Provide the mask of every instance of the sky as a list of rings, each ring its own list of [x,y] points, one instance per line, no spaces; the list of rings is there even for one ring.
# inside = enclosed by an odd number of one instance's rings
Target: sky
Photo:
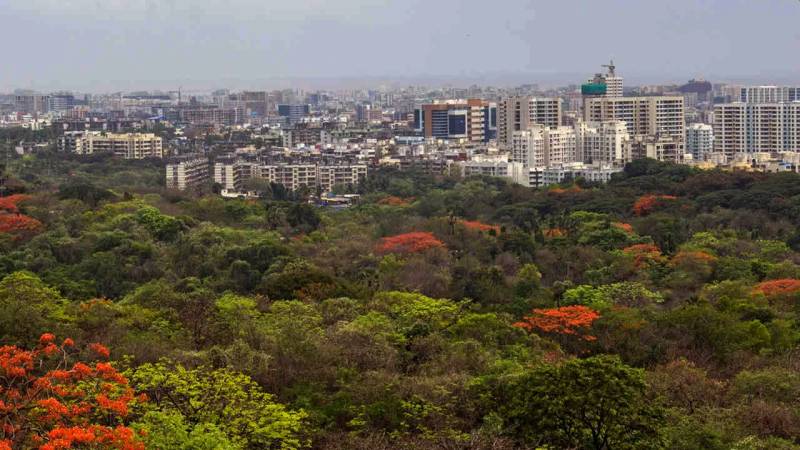
[[[356,84],[432,82],[442,84],[581,83],[613,57],[627,84],[675,81],[701,76],[713,81],[800,82],[800,0],[257,0],[0,0],[0,93],[17,88],[95,91],[190,87],[272,88]]]

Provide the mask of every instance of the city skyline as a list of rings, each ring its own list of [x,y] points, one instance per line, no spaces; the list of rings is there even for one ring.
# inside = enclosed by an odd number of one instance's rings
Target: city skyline
[[[551,86],[584,82],[587,70],[613,57],[631,85],[675,81],[696,77],[729,82],[792,83],[800,66],[785,56],[796,52],[800,36],[794,25],[800,17],[800,2],[786,0],[750,1],[734,0],[677,1],[659,4],[629,0],[611,0],[606,2],[510,0],[499,6],[449,0],[434,3],[417,0],[391,3],[371,0],[276,2],[232,1],[222,4],[182,0],[163,2],[10,0],[0,10],[0,20],[7,24],[7,35],[24,37],[4,47],[11,61],[0,76],[0,92],[21,88],[43,90],[70,89],[89,92],[143,89],[211,89],[219,86],[239,89],[300,87],[305,88],[369,87],[384,84],[415,84],[466,85],[471,83],[509,85],[530,82]]]

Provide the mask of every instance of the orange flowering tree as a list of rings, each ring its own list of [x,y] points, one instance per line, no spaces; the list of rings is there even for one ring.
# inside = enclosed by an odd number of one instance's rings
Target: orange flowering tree
[[[376,251],[381,254],[392,253],[399,253],[403,254],[414,253],[418,253],[433,248],[444,248],[444,243],[437,238],[430,232],[411,232],[394,236],[383,238],[377,246]]]
[[[109,350],[100,344],[90,344],[89,349],[95,362],[71,362],[78,353],[71,339],[66,339],[57,345],[54,334],[46,333],[41,336],[39,344],[34,350],[26,350],[13,346],[0,346],[0,450],[23,449],[56,450],[77,448],[143,450],[144,446],[134,431],[123,424],[131,404],[145,399],[136,397],[127,380],[110,363],[103,361],[109,357]]]
[[[586,306],[577,305],[556,308],[544,309],[534,309],[531,315],[524,317],[521,321],[514,324],[514,326],[530,331],[534,331],[549,334],[575,336],[583,340],[590,341],[597,340],[594,336],[588,334],[588,331],[594,322],[601,317],[598,312]]]
[[[625,232],[629,234],[634,234],[635,232],[632,225],[627,223],[617,222],[613,223],[612,222],[612,226]]]
[[[548,228],[544,230],[543,231],[543,235],[548,238],[554,238],[563,237],[567,236],[568,232],[565,229],[557,227],[555,228]]]
[[[658,246],[651,244],[637,244],[630,246],[623,249],[623,253],[634,257],[635,265],[639,267],[646,263],[659,261],[661,259],[662,255],[661,251]]]
[[[800,280],[794,279],[780,279],[776,280],[770,280],[758,284],[753,288],[753,292],[763,294],[769,297],[780,295],[793,294],[800,291]]]
[[[677,197],[669,195],[659,195],[649,194],[641,197],[636,200],[633,206],[633,212],[638,216],[643,216],[648,214],[653,211],[656,207],[664,205],[668,201],[672,201],[677,199]]]
[[[496,235],[500,233],[500,226],[487,224],[477,221],[472,221],[462,220],[460,223],[466,228],[471,230],[485,232],[494,231]]]
[[[409,201],[399,197],[395,196],[388,196],[383,198],[378,201],[378,204],[384,205],[395,206],[405,206],[409,205]]]

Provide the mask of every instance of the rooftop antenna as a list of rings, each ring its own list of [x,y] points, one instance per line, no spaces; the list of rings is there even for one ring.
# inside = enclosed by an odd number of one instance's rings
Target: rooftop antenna
[[[616,68],[612,59],[609,64],[605,65],[603,65],[601,66],[608,69],[608,74],[613,77],[614,75],[615,77],[615,68]]]

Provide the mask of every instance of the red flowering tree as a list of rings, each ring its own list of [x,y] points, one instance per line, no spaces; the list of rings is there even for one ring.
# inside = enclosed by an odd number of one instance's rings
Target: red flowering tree
[[[649,194],[641,197],[636,200],[633,206],[633,212],[638,216],[643,216],[648,214],[653,211],[657,207],[662,206],[670,201],[676,200],[677,197],[669,195],[657,195]]]
[[[12,213],[16,213],[19,212],[18,205],[19,202],[26,200],[30,198],[30,196],[22,194],[15,194],[5,197],[0,197],[0,211],[4,211]]]
[[[39,345],[33,350],[26,350],[13,346],[0,346],[0,450],[37,448],[41,450],[56,450],[77,448],[143,450],[144,446],[131,429],[123,425],[130,404],[141,399],[135,399],[133,391],[128,382],[110,363],[102,361],[86,362],[71,362],[78,353],[71,339],[66,339],[60,344],[56,344],[54,335],[47,333],[41,336]],[[109,350],[100,344],[92,344],[89,349],[95,358],[108,359]]]
[[[466,228],[471,230],[483,232],[488,232],[493,231],[497,234],[501,233],[500,232],[500,226],[487,224],[477,221],[472,221],[462,220],[460,223]]]
[[[17,238],[31,235],[41,230],[42,226],[41,222],[26,215],[20,214],[18,204],[22,201],[29,199],[28,195],[16,194],[5,197],[0,197],[0,233],[6,233],[16,235]]]
[[[548,334],[576,336],[583,340],[590,341],[597,340],[594,336],[588,334],[588,331],[594,322],[601,317],[598,312],[586,306],[577,305],[557,308],[543,309],[534,309],[531,315],[524,317],[521,321],[514,324],[517,327],[532,331]]]
[[[780,295],[793,294],[800,291],[800,280],[794,279],[779,279],[777,280],[771,280],[760,283],[755,286],[753,290],[754,293],[760,293],[769,297]]]
[[[404,254],[421,252],[433,248],[444,248],[444,243],[437,238],[430,232],[412,232],[384,238],[383,238],[377,246],[376,251],[381,254],[392,253],[399,253]]]
[[[399,197],[395,196],[388,196],[383,198],[378,201],[378,204],[384,205],[395,206],[405,206],[409,205],[409,201]]]

